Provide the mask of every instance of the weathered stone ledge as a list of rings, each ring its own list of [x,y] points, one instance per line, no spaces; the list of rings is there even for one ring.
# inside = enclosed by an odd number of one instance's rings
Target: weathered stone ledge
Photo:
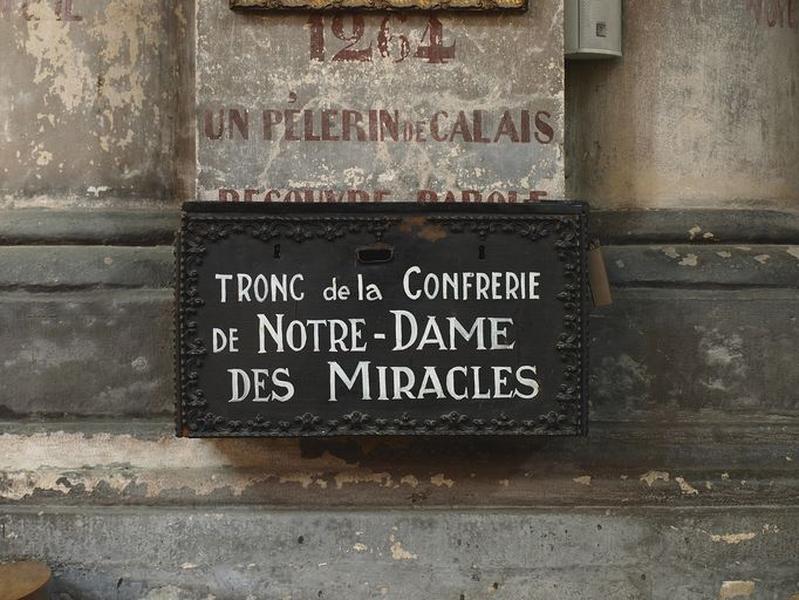
[[[799,418],[778,423],[705,423],[653,426],[625,423],[593,423],[588,438],[513,439],[477,438],[288,439],[175,439],[170,421],[86,421],[42,423],[3,423],[0,445],[0,503],[210,505],[231,503],[285,506],[561,506],[666,505],[670,506],[739,505],[755,502],[785,506],[799,504],[799,461],[795,441]]]
[[[162,210],[126,210],[26,209],[0,210],[0,245],[57,244],[112,245],[148,245],[171,244],[178,227],[179,213],[174,207],[166,207]]]
[[[607,245],[642,244],[746,244],[799,245],[799,211],[753,209],[637,210],[605,210],[597,207],[591,214],[593,234]],[[175,205],[165,204],[162,210],[144,209],[132,210],[110,209],[0,209],[0,245],[24,245],[28,244],[143,245],[171,244],[178,227],[179,211]]]
[[[171,246],[138,247],[116,246],[12,246],[4,248],[0,254],[0,291],[20,290],[29,291],[67,291],[96,288],[172,288],[175,270],[173,252]]]
[[[669,245],[636,245],[604,246],[603,251],[611,283],[614,287],[639,287],[745,289],[753,288],[776,289],[795,289],[799,287],[799,245],[706,245],[673,244]],[[58,292],[97,288],[172,288],[174,275],[174,252],[171,246],[162,245],[149,247],[95,245],[56,246],[35,245],[6,247],[0,254],[0,292],[17,290]]]
[[[492,598],[559,599],[606,598],[708,600],[737,582],[764,598],[791,598],[796,591],[796,573],[799,568],[799,510],[795,507],[731,507],[693,509],[645,508],[519,510],[301,511],[226,507],[217,509],[183,508],[179,510],[82,507],[69,508],[44,505],[3,510],[0,558],[33,557],[52,564],[60,598],[174,599],[259,597],[268,598]]]
[[[799,211],[753,209],[694,209],[610,210],[596,209],[591,215],[594,234],[605,244],[669,244],[680,243],[703,244],[799,244]]]

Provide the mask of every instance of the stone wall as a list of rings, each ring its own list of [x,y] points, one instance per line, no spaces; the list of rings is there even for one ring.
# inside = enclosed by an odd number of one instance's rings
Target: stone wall
[[[2,132],[0,192],[0,206],[7,208],[43,207],[54,208],[74,207],[99,208],[116,204],[130,208],[168,203],[173,205],[177,163],[175,156],[180,136],[178,104],[183,93],[180,84],[183,74],[179,58],[191,14],[181,2],[136,0],[89,2],[78,0],[3,0],[0,16],[3,76],[0,85]]]
[[[570,63],[567,70],[568,139],[567,144],[569,193],[605,208],[753,208],[796,209],[799,184],[799,121],[796,116],[799,105],[799,7],[796,0],[663,1],[625,0],[624,58],[617,61]]]
[[[791,600],[799,596],[798,524],[799,324],[799,95],[799,4],[785,0],[625,1],[625,59],[566,65],[566,180],[569,194],[594,203],[594,230],[604,244],[616,302],[591,314],[591,429],[587,439],[509,440],[188,440],[173,437],[171,242],[180,200],[190,197],[194,171],[191,68],[192,10],[177,0],[11,1],[0,2],[0,436],[0,558],[38,557],[54,566],[57,598],[138,599],[240,598],[645,599],[761,598]]]

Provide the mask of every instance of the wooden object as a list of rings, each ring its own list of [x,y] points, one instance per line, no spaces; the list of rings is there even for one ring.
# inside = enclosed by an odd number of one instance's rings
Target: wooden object
[[[24,561],[6,564],[0,564],[0,600],[47,600],[49,596],[49,585],[51,581],[51,570],[42,563],[34,561]]]

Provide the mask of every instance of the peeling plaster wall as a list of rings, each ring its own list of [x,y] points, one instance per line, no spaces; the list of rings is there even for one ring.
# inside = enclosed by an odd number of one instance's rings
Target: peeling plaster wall
[[[567,66],[567,188],[570,196],[590,201],[601,208],[766,208],[799,209],[799,7],[795,0],[624,0],[624,59],[606,61],[570,62]]]
[[[795,208],[799,174],[798,117],[799,27],[795,0],[667,1],[626,0],[624,59],[582,63],[574,61],[567,64],[567,194],[607,208],[732,207]],[[0,12],[0,93],[0,202],[2,207],[142,206],[151,201],[192,198],[195,173],[192,117],[193,87],[189,71],[194,5],[181,0],[73,1],[62,5],[55,0],[4,0]]]
[[[0,5],[0,199],[0,208],[85,206],[97,208],[122,200],[127,208],[153,201],[172,201],[168,194],[173,190],[178,71],[176,42],[183,34],[189,18],[181,1],[165,0],[30,0],[4,0]]]

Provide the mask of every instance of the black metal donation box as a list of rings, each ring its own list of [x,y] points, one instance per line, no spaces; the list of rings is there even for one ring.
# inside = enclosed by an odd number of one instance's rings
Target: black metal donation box
[[[587,215],[583,204],[559,202],[510,205],[331,204],[327,205],[186,203],[178,245],[178,299],[177,318],[178,436],[471,435],[580,435],[586,431],[586,245]]]

